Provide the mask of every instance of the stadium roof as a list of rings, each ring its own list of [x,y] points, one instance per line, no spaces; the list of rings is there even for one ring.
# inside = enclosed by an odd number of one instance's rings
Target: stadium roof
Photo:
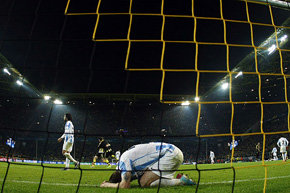
[[[66,2],[56,0],[46,1],[32,0],[28,1],[15,1],[15,3],[8,1],[1,5],[0,30],[0,45],[1,89],[1,95],[13,95],[39,98],[44,93],[54,94],[67,93],[71,95],[99,93],[150,94],[159,94],[162,77],[161,71],[132,72],[124,70],[128,43],[119,41],[109,42],[93,42],[91,38],[97,15],[64,15]],[[145,43],[141,47],[133,44],[129,64],[153,67],[160,65],[161,52],[159,43]],[[178,46],[169,43],[166,47],[164,66],[168,68],[190,68],[193,64],[192,57],[195,49],[184,44]],[[177,73],[167,74],[172,80],[167,79],[164,94],[171,95],[194,95],[195,91],[192,87],[193,73],[185,73],[181,75]],[[224,67],[224,49],[220,46],[200,46],[199,55],[199,68],[210,69],[218,65]],[[238,7],[242,2],[236,1],[235,3],[231,2],[228,6],[224,2],[224,17],[235,20],[245,20],[244,6]],[[267,23],[270,15],[265,7],[250,3],[250,16],[253,21]],[[247,70],[251,65],[252,50],[244,50],[239,53],[243,56],[230,70],[238,72]],[[218,5],[198,2],[197,6],[204,11],[196,11],[197,16],[211,15],[209,17],[220,17],[220,11]],[[218,75],[214,78],[207,77],[205,85],[200,88],[200,96],[207,96],[215,87],[217,80],[223,81],[227,76]],[[167,3],[164,11],[168,13],[187,14],[189,6],[184,2]],[[287,10],[273,8],[273,15],[280,14],[274,18],[276,25],[289,26],[289,15]],[[264,43],[274,38],[273,33],[268,33],[263,29],[258,29],[254,39]],[[249,38],[249,29],[239,26],[235,26],[245,37],[230,38],[234,43],[237,39],[241,39],[242,43],[248,44]],[[126,0],[117,2],[119,6],[112,4],[105,4],[100,8],[105,12],[107,8],[123,10],[127,9]],[[136,25],[132,30],[132,37],[139,37],[139,29],[150,37],[155,37],[156,33]],[[213,37],[213,41],[217,41],[225,34],[217,32],[213,34],[208,31],[200,29],[205,35],[196,38],[206,39],[208,35]],[[187,34],[184,30],[175,31],[169,26],[164,34],[168,39],[175,38],[173,33],[182,33],[186,39]],[[92,5],[81,3],[72,2],[71,12],[78,8],[83,10],[92,9]],[[289,2],[270,0],[268,2],[278,7],[289,8]],[[146,17],[150,23],[157,20],[159,22],[148,25],[147,29],[156,29],[161,23],[157,17],[152,18]],[[172,20],[172,25],[179,23],[181,28],[191,28],[187,21]],[[126,18],[119,17],[105,20],[116,24],[126,22]],[[271,62],[276,63],[279,57],[273,54],[270,59],[266,59],[264,63]],[[153,1],[149,1],[151,10],[157,8]],[[18,78],[27,88],[21,87],[17,82]],[[144,18],[140,17],[138,21],[145,25]],[[289,50],[289,41],[285,42],[285,48]],[[147,52],[146,58],[139,52]],[[233,11],[240,12],[239,16],[233,13]],[[137,4],[133,8],[140,10]],[[289,30],[281,30],[288,34]],[[220,27],[216,22],[213,26]],[[207,26],[208,22],[200,25]],[[111,25],[108,29],[115,29]],[[118,33],[122,35],[122,28]],[[102,29],[107,29],[104,24]]]

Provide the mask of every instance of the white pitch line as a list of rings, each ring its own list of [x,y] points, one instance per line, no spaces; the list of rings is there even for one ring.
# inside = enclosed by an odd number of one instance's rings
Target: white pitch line
[[[221,181],[217,182],[214,182],[200,183],[202,185],[219,184],[222,184],[233,183],[233,181]],[[256,181],[263,181],[266,179],[264,178],[258,178],[254,179],[250,179],[240,180],[235,180],[235,183],[240,182]],[[267,180],[279,179],[284,178],[289,178],[290,176],[290,175],[286,176],[282,176],[272,177],[267,178]]]
[[[61,186],[78,186],[78,184],[59,183],[56,183],[42,182],[42,185],[46,185]],[[218,182],[212,182],[200,183],[200,185],[207,185],[218,184],[222,184],[233,183],[233,181],[220,181]],[[39,182],[31,181],[12,180],[6,180],[7,182],[20,183],[35,184],[39,184]],[[266,180],[263,178],[258,178],[254,179],[250,179],[240,180],[235,180],[235,183],[241,182],[256,181],[261,181]],[[272,177],[267,178],[267,180],[280,179],[285,178],[289,178],[290,176],[290,175],[286,176],[282,176]],[[96,185],[88,184],[82,184],[79,186],[84,187],[96,187]],[[3,181],[4,180],[0,180],[1,181]]]
[[[74,184],[62,183],[56,183],[42,182],[42,185],[47,185],[62,186],[78,186],[78,184]],[[6,182],[20,183],[35,184],[39,184],[39,182],[32,181],[28,181],[14,180],[6,180]],[[96,185],[86,184],[81,184],[81,186],[96,187]],[[0,180],[0,181],[4,181],[2,180]]]

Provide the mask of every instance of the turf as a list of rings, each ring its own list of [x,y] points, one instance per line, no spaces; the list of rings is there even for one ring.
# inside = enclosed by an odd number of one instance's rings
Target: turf
[[[198,192],[223,193],[232,192],[232,183],[234,172],[235,171],[235,180],[234,192],[249,193],[263,193],[265,172],[265,167],[254,167],[263,163],[255,162],[253,163],[233,163],[236,170],[231,169],[229,164],[219,164],[209,165],[207,164],[197,165],[200,170],[200,182]],[[37,192],[43,168],[39,165],[10,164],[8,173],[3,192],[23,193],[24,192]],[[80,178],[81,171],[72,169],[65,171],[61,170],[62,165],[45,165],[43,176],[43,182],[40,188],[40,192],[47,192],[51,193],[56,192],[64,193],[69,192],[75,192]],[[290,193],[290,166],[289,161],[285,164],[280,165],[282,161],[265,162],[267,165],[266,170],[268,178],[266,192]],[[108,188],[102,188],[98,187],[103,181],[108,179],[114,168],[108,169],[104,166],[96,166],[94,169],[89,166],[82,166],[82,177],[79,192],[90,192],[107,193],[116,192],[116,189]],[[161,188],[159,192],[164,193],[170,193],[181,192],[179,193],[195,192],[197,186],[181,186],[177,187],[173,187]],[[138,188],[138,184],[135,180],[132,184],[131,189],[119,190],[119,192],[141,193],[146,192],[157,192],[157,188]],[[0,162],[0,181],[2,189],[4,178],[8,164],[4,162]],[[199,172],[195,171],[181,171],[187,174],[192,178],[197,181]],[[183,165],[179,170],[195,169],[196,165]],[[219,169],[221,168],[229,168],[220,170],[207,170],[210,169]]]

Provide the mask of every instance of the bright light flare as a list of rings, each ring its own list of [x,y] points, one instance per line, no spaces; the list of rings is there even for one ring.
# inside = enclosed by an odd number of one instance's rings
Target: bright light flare
[[[221,87],[222,87],[223,90],[226,90],[228,88],[229,84],[227,83],[223,83]]]
[[[45,95],[44,98],[46,101],[50,100],[51,98],[51,96]]]
[[[59,105],[63,104],[63,102],[61,100],[57,99],[55,99],[54,102],[54,104]]]
[[[200,100],[200,98],[199,97],[195,97],[195,102],[201,101]]]
[[[9,75],[10,77],[11,74],[7,68],[5,68],[4,67],[3,72]]]
[[[269,49],[268,47],[268,53],[269,51],[268,55],[269,55],[275,51],[276,47],[276,45],[272,45]]]
[[[190,102],[188,101],[183,102],[181,104],[182,106],[186,106],[190,105]]]
[[[19,80],[17,80],[16,83],[17,84],[20,86],[24,85],[23,84],[23,82]]]
[[[286,40],[288,36],[286,35],[285,35],[281,37],[280,41],[282,42],[286,41]]]
[[[234,77],[237,78],[242,75],[243,75],[243,72],[241,71]]]

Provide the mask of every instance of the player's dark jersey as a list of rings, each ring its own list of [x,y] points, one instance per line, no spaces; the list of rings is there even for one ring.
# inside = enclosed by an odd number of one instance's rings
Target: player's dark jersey
[[[99,143],[98,147],[98,151],[97,152],[100,156],[100,154],[104,157],[106,157],[111,156],[111,155],[113,152],[111,148],[110,142],[109,144],[108,141],[104,140],[103,140]]]

